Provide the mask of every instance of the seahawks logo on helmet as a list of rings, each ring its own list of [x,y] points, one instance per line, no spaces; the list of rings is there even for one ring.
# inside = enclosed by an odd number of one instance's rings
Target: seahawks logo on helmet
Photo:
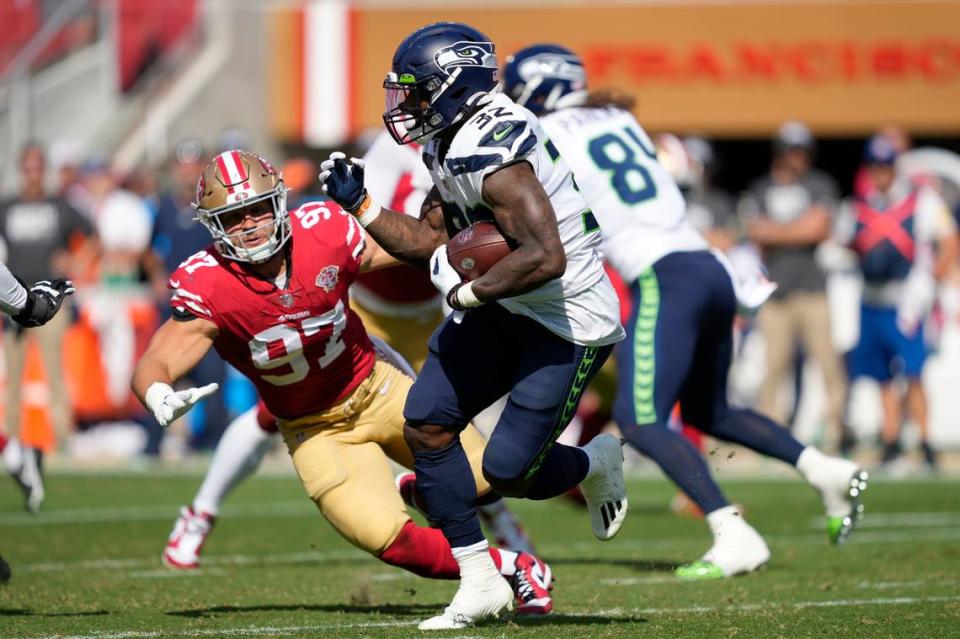
[[[575,83],[585,81],[585,73],[582,65],[576,56],[550,52],[535,55],[521,62],[518,66],[518,73],[523,80],[528,81],[537,76],[545,76],[556,79],[569,81]]]
[[[480,43],[464,41],[460,41],[437,50],[434,56],[437,66],[445,72],[457,67],[479,67],[498,68],[493,43],[487,42]]]

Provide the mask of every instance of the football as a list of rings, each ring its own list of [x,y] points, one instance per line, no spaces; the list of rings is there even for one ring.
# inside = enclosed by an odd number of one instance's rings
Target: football
[[[467,281],[471,281],[481,276],[497,262],[511,252],[512,248],[495,224],[488,222],[478,222],[468,227],[449,240],[447,247],[449,261],[455,270]]]

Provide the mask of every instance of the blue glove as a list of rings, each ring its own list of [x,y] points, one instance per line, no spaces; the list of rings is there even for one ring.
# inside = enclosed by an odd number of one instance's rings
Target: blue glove
[[[358,210],[368,195],[364,185],[364,164],[362,160],[355,158],[347,159],[343,152],[333,152],[328,159],[322,162],[320,166],[321,171],[318,177],[323,191],[327,196],[346,210],[352,213]]]

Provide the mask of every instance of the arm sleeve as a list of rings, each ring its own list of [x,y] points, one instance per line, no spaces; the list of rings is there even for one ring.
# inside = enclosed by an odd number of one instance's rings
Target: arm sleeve
[[[9,315],[14,315],[22,309],[27,299],[27,291],[7,268],[4,264],[0,264],[0,310]]]
[[[956,223],[943,199],[933,190],[929,188],[923,188],[918,196],[917,206],[918,228],[918,239],[923,242],[934,242],[957,232]]]

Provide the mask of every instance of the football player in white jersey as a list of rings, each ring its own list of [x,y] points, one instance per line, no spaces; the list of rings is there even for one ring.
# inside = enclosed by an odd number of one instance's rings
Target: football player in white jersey
[[[482,471],[496,491],[505,496],[547,499],[579,484],[590,506],[593,531],[600,539],[611,539],[621,527],[627,508],[619,440],[601,435],[583,449],[554,443],[573,415],[583,389],[623,335],[616,295],[601,266],[598,229],[565,164],[555,156],[534,115],[497,91],[497,64],[493,42],[472,27],[457,23],[435,23],[415,31],[400,44],[384,85],[387,91],[386,125],[398,143],[419,142],[434,183],[419,220],[381,207],[364,189],[363,166],[337,153],[321,165],[320,179],[330,197],[356,215],[369,234],[392,255],[421,268],[429,268],[434,282],[455,312],[432,335],[428,358],[405,403],[405,436],[414,454],[418,486],[429,515],[442,528],[460,564],[461,587],[443,614],[421,623],[421,629],[459,628],[506,608],[511,594],[498,584],[469,494],[473,488],[458,435],[474,415],[509,391],[509,400],[488,442]],[[494,222],[515,248],[480,277],[465,284],[447,260],[445,243],[452,235],[478,221]]]
[[[860,513],[859,494],[865,487],[866,473],[853,462],[824,455],[812,447],[803,447],[787,430],[755,412],[729,407],[725,391],[732,350],[732,325],[738,302],[747,307],[758,307],[776,287],[759,276],[748,282],[737,281],[722,254],[709,252],[707,243],[687,219],[685,203],[675,182],[657,160],[654,144],[630,112],[630,104],[608,95],[587,93],[584,66],[577,55],[562,46],[543,44],[525,48],[507,60],[503,82],[506,93],[538,115],[557,155],[569,164],[602,229],[604,255],[632,288],[633,306],[625,339],[617,348],[619,378],[613,416],[630,444],[657,462],[667,475],[703,509],[715,542],[700,560],[677,571],[684,578],[714,578],[752,571],[770,559],[766,543],[721,492],[702,457],[686,438],[666,426],[670,411],[679,399],[684,422],[714,437],[740,444],[793,465],[822,494],[832,541],[841,541],[849,534]]]

